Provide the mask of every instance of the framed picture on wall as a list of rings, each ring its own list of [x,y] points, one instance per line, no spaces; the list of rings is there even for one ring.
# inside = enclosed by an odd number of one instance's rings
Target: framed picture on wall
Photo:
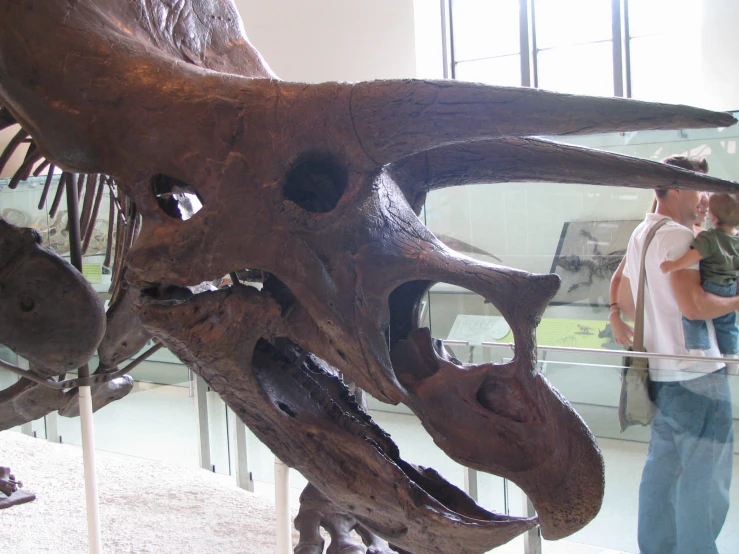
[[[642,220],[627,220],[611,221],[573,221],[564,223],[560,238],[550,272],[559,275],[562,281],[562,285],[552,301],[553,305],[575,304],[594,306],[609,306],[609,287],[611,278],[624,256],[631,233]]]

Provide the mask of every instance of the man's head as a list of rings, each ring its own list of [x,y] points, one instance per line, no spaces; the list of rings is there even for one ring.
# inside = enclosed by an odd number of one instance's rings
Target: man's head
[[[739,226],[739,200],[736,195],[730,194],[723,194],[717,193],[711,195],[709,201],[709,209],[716,225],[724,225],[734,227]]]
[[[662,160],[662,163],[705,174],[708,172],[708,166],[706,158],[704,157],[697,158],[680,155],[673,155]]]
[[[699,191],[672,189],[655,189],[658,206],[657,211],[669,216],[677,222],[688,227],[700,223],[704,220],[707,208],[707,195]],[[663,163],[704,174],[708,172],[708,165],[705,157],[697,158],[679,155],[673,155],[662,160]]]

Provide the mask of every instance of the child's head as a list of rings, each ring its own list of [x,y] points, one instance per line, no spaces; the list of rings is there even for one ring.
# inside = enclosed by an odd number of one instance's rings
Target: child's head
[[[735,194],[713,193],[709,199],[709,208],[710,212],[715,219],[715,224],[734,227],[739,226],[739,200]]]

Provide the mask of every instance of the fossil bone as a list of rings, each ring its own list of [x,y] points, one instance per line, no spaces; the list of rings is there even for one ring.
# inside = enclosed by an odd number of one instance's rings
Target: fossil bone
[[[733,117],[692,108],[441,81],[385,81],[310,85],[277,81],[245,37],[233,4],[216,0],[181,2],[90,0],[4,1],[0,2],[0,100],[51,162],[68,170],[112,176],[142,216],[143,228],[117,273],[129,283],[120,317],[130,309],[146,328],[208,382],[276,455],[303,473],[320,492],[369,533],[409,552],[485,552],[539,523],[546,538],[557,539],[579,530],[598,513],[603,493],[603,465],[593,437],[569,404],[535,370],[535,326],[558,285],[557,276],[531,274],[470,259],[447,248],[416,218],[425,194],[434,188],[479,182],[534,180],[732,190],[733,184],[657,164],[529,138],[533,134],[558,135],[644,129],[733,125]],[[395,445],[358,406],[336,374],[337,370],[382,401],[408,404],[440,447],[467,466],[509,477],[527,492],[538,512],[538,520],[488,513],[432,470],[403,462]],[[511,363],[462,366],[418,326],[418,303],[430,285],[440,281],[465,287],[493,303],[510,324],[517,345]],[[227,289],[194,293],[189,288],[244,270],[266,274],[262,290],[236,282]],[[185,221],[177,195],[196,196],[202,208]],[[118,329],[106,347],[113,366],[126,333]]]
[[[0,218],[0,341],[30,361],[41,375],[55,376],[77,368],[88,361],[94,353],[102,337],[105,326],[105,311],[99,296],[84,278],[59,256],[42,246],[39,234],[31,229],[17,227]]]

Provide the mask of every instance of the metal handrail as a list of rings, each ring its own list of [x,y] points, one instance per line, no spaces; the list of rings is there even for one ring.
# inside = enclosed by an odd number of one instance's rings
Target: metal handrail
[[[110,381],[127,374],[156,351],[163,347],[162,343],[157,343],[131,362],[125,367],[114,372],[94,374],[86,377],[80,377],[73,379],[58,381],[40,375],[30,370],[24,369],[4,361],[0,359],[0,367],[29,380],[47,387],[58,390],[66,390],[83,386],[90,386]]]
[[[713,362],[722,363],[726,362],[728,358],[718,357],[709,357],[667,354],[644,352],[638,352],[623,350],[618,350],[587,348],[568,347],[541,345],[537,345],[537,350],[542,351],[564,352],[598,354],[602,354],[622,357],[627,356],[635,358],[646,358],[669,359],[681,361]],[[480,345],[491,347],[509,347],[512,351],[515,347],[515,343],[488,342],[484,341]],[[442,343],[452,345],[465,345],[469,346],[469,341],[449,340],[442,340]]]

